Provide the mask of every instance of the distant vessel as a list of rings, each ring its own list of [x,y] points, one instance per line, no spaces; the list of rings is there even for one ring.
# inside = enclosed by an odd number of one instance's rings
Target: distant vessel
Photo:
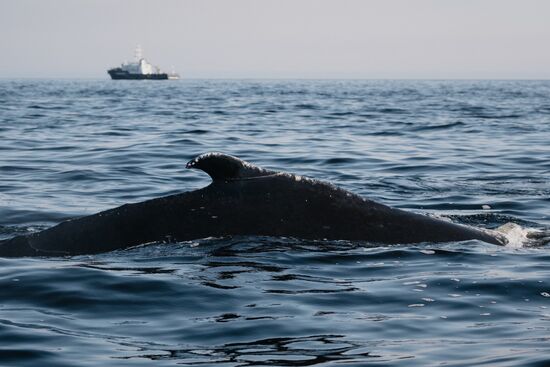
[[[113,68],[108,70],[108,73],[113,80],[143,80],[141,79],[150,80],[175,80],[179,79],[179,75],[175,72],[167,73],[162,72],[159,68],[147,62],[143,57],[141,48],[138,44],[135,51],[135,62],[125,62],[119,67]]]

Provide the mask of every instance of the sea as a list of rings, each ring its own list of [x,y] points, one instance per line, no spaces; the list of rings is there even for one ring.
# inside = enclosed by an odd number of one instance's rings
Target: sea
[[[527,232],[550,230],[550,81],[490,80],[209,80],[147,81],[0,79],[0,240],[41,230],[68,219],[122,205],[208,186],[210,178],[201,171],[184,169],[187,161],[202,153],[214,151],[234,155],[260,166],[324,180],[370,199],[395,207],[481,228],[493,229],[514,222],[517,239],[502,247],[476,241],[383,245],[368,242],[318,241],[272,237],[227,237],[151,245],[88,256],[0,259],[0,366],[520,366],[541,367],[550,365],[550,245],[532,247],[523,240]]]

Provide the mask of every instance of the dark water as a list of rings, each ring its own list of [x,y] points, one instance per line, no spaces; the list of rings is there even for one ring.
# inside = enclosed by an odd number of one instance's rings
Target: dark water
[[[449,217],[458,222],[492,229],[511,221],[525,228],[550,228],[550,81],[205,81],[149,82],[0,80],[0,239],[45,228],[65,219],[88,214],[122,204],[198,188],[209,183],[205,173],[184,170],[185,163],[199,153],[213,150],[229,153],[266,167],[328,180],[349,190],[396,207]],[[476,241],[379,247],[366,243],[301,241],[293,238],[218,238],[144,247],[100,255],[66,258],[0,259],[0,365],[35,366],[179,365],[260,366],[364,365],[407,366],[546,366],[550,364],[550,248],[498,247]]]

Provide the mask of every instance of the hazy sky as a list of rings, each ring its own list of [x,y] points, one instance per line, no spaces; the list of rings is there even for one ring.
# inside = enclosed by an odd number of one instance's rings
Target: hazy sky
[[[136,44],[141,44],[148,60],[168,71],[173,67],[185,77],[194,78],[280,78],[550,78],[550,0],[181,0],[177,1],[167,0],[0,0],[0,77],[92,77],[107,78],[106,69],[132,59]]]

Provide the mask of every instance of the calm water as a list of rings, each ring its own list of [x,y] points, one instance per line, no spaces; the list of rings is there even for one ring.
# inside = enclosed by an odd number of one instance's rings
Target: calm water
[[[537,229],[550,228],[550,81],[181,81],[177,82],[0,80],[0,238],[42,229],[68,218],[89,214],[122,204],[199,188],[210,182],[204,172],[185,170],[185,163],[195,155],[212,150],[236,155],[259,165],[323,179],[365,196],[403,209],[449,217],[456,222],[491,228],[510,222]],[[144,247],[100,255],[65,258],[0,259],[0,365],[117,366],[217,365],[222,366],[326,366],[331,365],[446,366],[545,366],[550,364],[550,246],[539,248],[498,247],[475,241],[383,247],[351,242],[306,242],[294,239],[253,237],[213,239]]]

